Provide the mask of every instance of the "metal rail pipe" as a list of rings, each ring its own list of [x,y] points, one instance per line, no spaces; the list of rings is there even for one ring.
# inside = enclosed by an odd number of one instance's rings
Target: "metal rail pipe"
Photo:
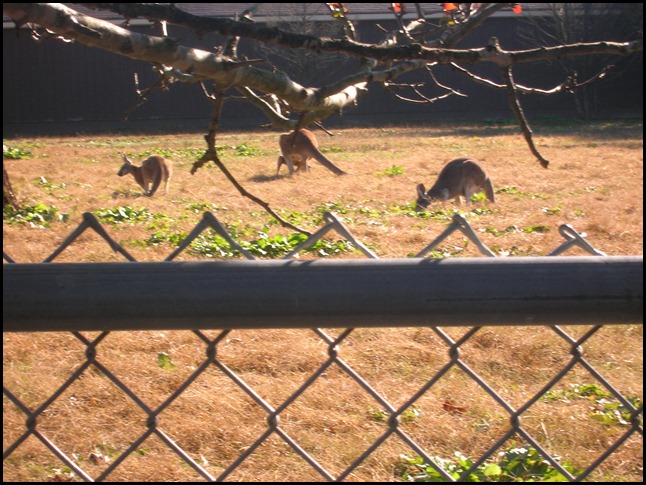
[[[643,321],[643,256],[609,257],[538,257],[358,260],[170,262],[3,264],[3,331],[19,331],[268,328],[403,326],[584,324],[638,323]]]

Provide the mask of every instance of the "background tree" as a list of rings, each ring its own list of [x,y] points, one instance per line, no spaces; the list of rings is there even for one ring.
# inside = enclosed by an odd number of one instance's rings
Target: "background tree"
[[[643,3],[587,3],[583,4],[561,3],[546,3],[547,15],[541,16],[523,16],[524,27],[518,31],[527,48],[533,48],[538,43],[547,46],[593,42],[601,38],[618,42],[630,41],[643,32]],[[597,56],[569,57],[556,60],[565,78],[578,79],[588,79],[607,69],[608,71],[599,82],[585,84],[572,92],[578,115],[586,119],[591,118],[598,110],[598,101],[601,91],[616,88],[613,84],[617,79],[619,73],[624,74],[641,68],[635,56],[619,59],[604,55]]]
[[[458,47],[494,14],[507,9],[521,15],[520,4],[436,4],[428,11],[422,9],[420,4],[390,4],[398,26],[393,32],[383,29],[381,41],[365,43],[358,39],[348,12],[352,4],[324,4],[339,26],[327,36],[256,24],[252,21],[254,12],[261,4],[257,4],[234,19],[195,17],[173,4],[106,3],[78,4],[93,10],[110,10],[128,19],[145,18],[159,25],[159,36],[145,35],[129,29],[128,23],[117,26],[60,4],[4,3],[3,12],[19,26],[29,26],[34,37],[47,37],[76,42],[151,63],[159,74],[158,82],[140,92],[143,102],[150,90],[170,87],[176,82],[200,84],[212,108],[212,116],[205,137],[206,149],[190,170],[194,175],[206,162],[213,161],[243,195],[261,205],[285,226],[300,230],[282,219],[270,209],[269,205],[246,191],[221,163],[216,150],[216,138],[223,106],[234,91],[261,110],[273,127],[296,129],[320,122],[358,103],[370,84],[381,85],[403,101],[432,103],[442,98],[462,94],[448,83],[439,81],[435,71],[439,66],[450,66],[456,75],[504,92],[531,152],[545,168],[549,164],[536,147],[519,99],[521,93],[551,94],[576,91],[605,75],[605,68],[584,78],[566,77],[561,84],[545,89],[517,84],[514,80],[514,67],[518,65],[600,55],[613,56],[628,56],[644,50],[640,32],[634,32],[629,41],[619,42],[601,38],[592,42],[543,46],[521,51],[505,51],[495,37],[480,47],[467,49]],[[345,57],[354,68],[335,72],[335,78],[313,84],[295,70],[294,64],[283,64],[283,70],[277,67],[279,60],[275,55],[278,50],[289,53],[298,52],[307,57],[329,55]],[[209,52],[188,46],[166,34],[167,23],[190,30],[200,36],[210,32],[225,36],[226,41]],[[426,85],[395,83],[408,73],[420,70],[427,74]],[[250,59],[239,55],[238,46],[242,39],[257,44],[258,57]],[[494,66],[499,78],[487,77],[470,70],[481,63]],[[426,94],[431,86],[442,94],[432,96]]]

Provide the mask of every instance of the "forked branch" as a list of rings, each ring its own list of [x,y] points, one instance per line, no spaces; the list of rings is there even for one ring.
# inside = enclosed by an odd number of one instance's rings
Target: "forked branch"
[[[204,136],[207,148],[204,154],[193,165],[191,169],[191,174],[195,174],[198,169],[210,161],[214,163],[237,190],[243,196],[248,198],[260,206],[280,223],[281,226],[289,228],[305,235],[310,236],[312,233],[288,222],[281,217],[272,209],[268,203],[247,191],[237,180],[222,162],[217,154],[216,141],[216,137],[220,122],[220,118],[225,99],[225,93],[227,88],[215,86],[210,97],[213,103],[212,114],[208,133]]]

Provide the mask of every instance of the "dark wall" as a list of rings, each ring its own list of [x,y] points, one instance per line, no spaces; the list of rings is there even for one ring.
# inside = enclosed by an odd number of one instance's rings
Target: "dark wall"
[[[138,74],[141,87],[148,87],[158,78],[148,63],[133,60],[95,48],[52,40],[35,42],[26,30],[4,29],[3,34],[3,137],[24,134],[49,134],[92,131],[168,131],[203,130],[207,126],[211,108],[198,85],[176,83],[166,92],[156,91],[149,96],[149,101],[132,112],[127,122],[122,118],[137,102],[132,73]],[[345,111],[342,117],[330,118],[327,123],[381,122],[431,120],[492,117],[512,117],[504,90],[491,90],[458,75],[447,66],[436,66],[433,71],[437,78],[468,97],[456,96],[427,105],[406,103],[386,94],[381,86],[371,85],[367,94],[360,98],[358,106]],[[601,93],[598,113],[603,116],[641,116],[643,108],[643,71],[640,54],[636,65],[622,75],[598,83],[597,90]],[[480,47],[494,34],[499,38],[503,49],[520,49],[516,36],[517,18],[493,18],[461,48]],[[549,96],[522,95],[522,103],[529,118],[549,115],[576,116],[572,95]],[[553,88],[564,77],[556,63],[542,63],[535,65],[519,65],[514,68],[515,82],[543,88]],[[222,127],[256,127],[266,121],[256,109],[244,102],[229,102],[225,108]],[[207,49],[221,44],[221,38],[212,34],[199,41],[185,30],[170,30],[169,34],[192,46]],[[359,25],[362,41],[377,41],[380,35],[371,21]],[[473,72],[503,82],[496,67],[482,64],[469,67]],[[396,80],[398,83],[427,81],[421,70]],[[428,97],[443,95],[443,91],[436,88],[425,92]],[[253,43],[242,41],[241,50],[253,52]],[[142,27],[141,32],[155,34],[151,29]],[[381,22],[385,28],[395,28],[387,22]]]

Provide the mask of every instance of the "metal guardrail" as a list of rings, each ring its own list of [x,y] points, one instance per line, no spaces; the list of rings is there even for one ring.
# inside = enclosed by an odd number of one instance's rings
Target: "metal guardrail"
[[[421,257],[457,229],[475,242],[485,256],[493,255],[458,214],[448,229],[415,258],[380,260],[353,237],[337,216],[326,214],[327,225],[289,255],[294,255],[334,228],[351,240],[369,259],[365,260],[172,262],[203,229],[224,230],[213,216],[207,214],[178,250],[161,263],[138,263],[112,239],[93,216],[85,214],[83,223],[45,262],[50,262],[85,230],[91,227],[130,262],[102,264],[15,264],[6,253],[3,268],[3,328],[4,332],[69,331],[85,346],[86,359],[58,389],[34,410],[24,404],[15,392],[4,386],[5,405],[13,405],[26,416],[25,431],[6,446],[2,457],[7,460],[28,438],[35,437],[85,481],[103,481],[151,435],[155,435],[205,480],[223,480],[273,435],[281,439],[326,481],[345,480],[388,438],[395,435],[448,481],[456,480],[401,426],[401,417],[453,368],[461,369],[496,402],[509,421],[509,429],[457,479],[462,482],[514,435],[533,446],[549,464],[570,481],[582,481],[633,435],[643,435],[643,405],[635,406],[583,357],[582,346],[606,324],[643,323],[643,257],[606,257],[569,226],[560,226],[566,242],[551,254],[560,254],[573,246],[582,247],[595,256],[575,257],[425,259]],[[330,473],[282,427],[280,418],[296,400],[334,364],[381,406],[389,417],[380,436],[342,472]],[[624,432],[580,474],[574,476],[522,425],[521,417],[576,366],[584,369],[631,414]],[[214,367],[224,374],[265,412],[266,429],[216,477],[164,432],[162,414],[202,373]],[[109,379],[147,417],[144,431],[96,477],[89,475],[68,451],[62,450],[38,428],[38,422],[57,399],[91,367]],[[547,383],[520,405],[513,406],[461,359],[460,350],[485,325],[547,325],[570,349],[571,359]],[[447,363],[400,406],[393,405],[341,357],[341,346],[358,326],[430,326],[448,348]],[[329,357],[307,380],[278,406],[270,405],[218,356],[218,346],[234,328],[311,328],[327,347]],[[112,330],[189,329],[205,344],[206,357],[191,374],[162,404],[152,408],[98,359],[99,345]],[[559,324],[596,324],[578,338],[570,336]],[[441,326],[473,326],[455,341]],[[335,338],[318,327],[345,329]],[[79,333],[86,330],[102,331],[94,340]],[[218,336],[210,339],[203,331],[207,329],[220,329]],[[227,235],[231,245],[238,244]]]

